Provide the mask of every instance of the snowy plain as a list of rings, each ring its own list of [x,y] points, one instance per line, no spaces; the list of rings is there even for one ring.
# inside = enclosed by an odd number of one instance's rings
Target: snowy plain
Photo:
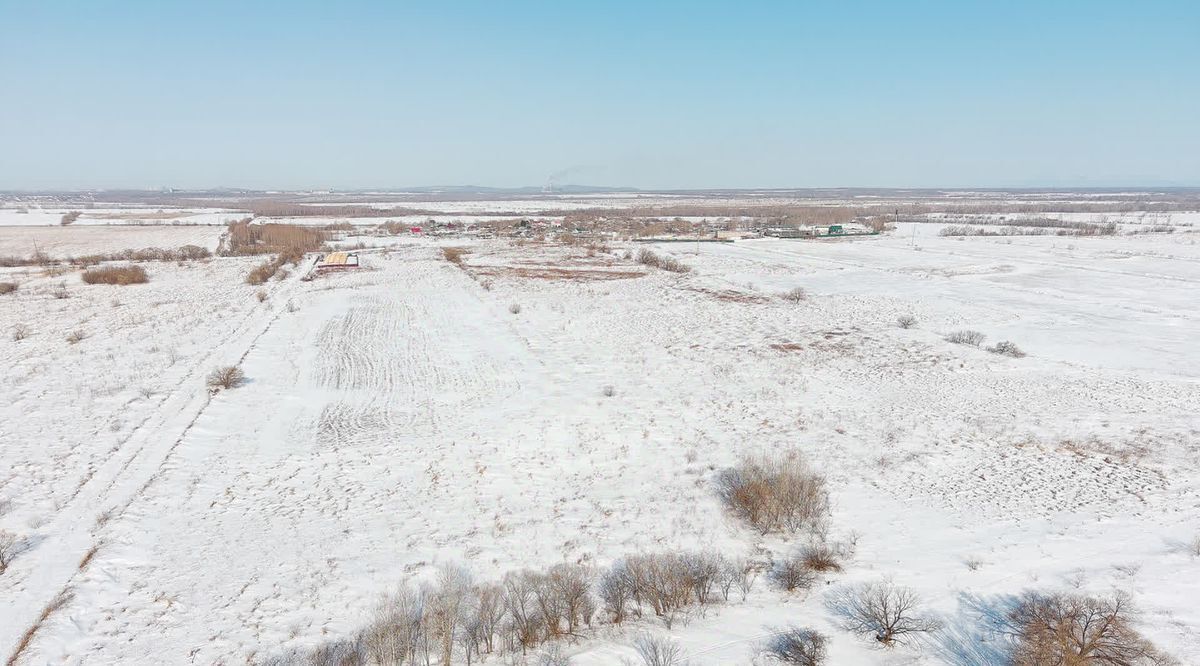
[[[904,226],[882,237],[837,241],[756,240],[655,246],[694,268],[686,276],[648,269],[625,258],[633,244],[613,243],[610,251],[508,241],[456,242],[469,250],[463,269],[443,260],[436,242],[414,238],[365,255],[361,272],[270,282],[263,301],[243,280],[254,259],[148,264],[149,285],[85,286],[74,273],[49,277],[36,269],[0,269],[21,288],[0,298],[0,354],[7,377],[0,406],[0,527],[20,534],[28,546],[0,579],[0,649],[6,659],[48,603],[65,590],[72,596],[43,622],[17,663],[246,663],[355,632],[382,595],[446,562],[464,564],[481,580],[565,561],[603,564],[630,552],[710,547],[731,556],[783,555],[795,544],[751,531],[725,514],[712,489],[713,475],[747,452],[798,448],[828,477],[833,493],[832,537],[858,536],[855,558],[808,593],[787,595],[760,581],[750,597],[665,628],[646,618],[640,629],[674,636],[692,664],[750,664],[771,629],[798,623],[828,634],[832,664],[982,664],[975,604],[1027,589],[1126,590],[1142,610],[1140,630],[1184,663],[1200,663],[1200,561],[1182,546],[1200,534],[1200,353],[1200,247],[1198,234],[1092,237],[941,238],[933,225]],[[946,628],[918,644],[887,650],[839,628],[824,601],[840,584],[883,579],[913,588]],[[629,626],[564,645],[580,666],[615,664],[634,656]],[[1018,343],[1029,355],[1016,360],[942,339],[959,328]],[[250,381],[240,388],[210,395],[203,378],[214,366],[239,362]],[[777,296],[796,286],[810,295],[798,304]],[[901,314],[918,319],[912,330],[895,326]],[[18,324],[30,331],[20,342],[7,335]]]

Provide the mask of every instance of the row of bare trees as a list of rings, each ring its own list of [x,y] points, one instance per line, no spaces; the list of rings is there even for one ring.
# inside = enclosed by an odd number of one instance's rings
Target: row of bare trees
[[[492,653],[525,654],[548,642],[564,638],[584,636],[598,622],[621,623],[631,618],[654,615],[668,627],[689,607],[726,603],[735,592],[744,598],[750,591],[756,576],[753,566],[710,552],[663,552],[627,556],[600,570],[578,564],[562,563],[543,570],[526,570],[509,573],[499,582],[475,582],[461,566],[443,566],[431,583],[403,586],[380,603],[370,624],[353,638],[327,643],[312,650],[285,653],[265,662],[272,665],[295,664],[353,666],[357,664],[471,664]]]

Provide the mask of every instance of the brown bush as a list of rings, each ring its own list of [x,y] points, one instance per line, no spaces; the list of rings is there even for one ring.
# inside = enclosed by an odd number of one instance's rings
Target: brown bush
[[[738,466],[724,470],[717,477],[717,493],[730,511],[763,534],[774,531],[793,532],[804,530],[823,535],[830,508],[825,479],[809,469],[798,452],[789,452],[778,456],[751,456],[744,458]]]
[[[69,344],[75,344],[87,338],[87,333],[80,329],[76,329],[78,330],[73,331],[67,335],[66,339]]]
[[[60,223],[63,227],[71,224],[75,222],[81,215],[81,211],[69,211],[61,216]]]
[[[442,247],[441,249],[442,255],[445,260],[461,267],[463,263],[463,258],[466,253],[464,249],[460,247]]]
[[[29,329],[25,324],[17,323],[12,328],[12,341],[20,341],[26,339],[29,334]]]
[[[3,295],[13,293],[17,291],[19,287],[18,283],[14,282],[0,282],[0,295]]]
[[[914,316],[910,315],[902,315],[897,318],[897,326],[903,329],[910,329],[916,326],[918,322]]]
[[[1131,626],[1134,612],[1127,598],[1122,593],[1109,598],[1095,598],[1072,594],[1050,594],[1030,593],[1025,595],[1008,616],[1017,641],[1012,660],[1013,666],[1040,666],[1044,664],[1134,666],[1167,664],[1175,662],[1160,652]]]
[[[208,376],[206,381],[207,385],[210,389],[231,389],[240,386],[245,380],[245,376],[242,370],[236,366],[223,366],[212,371]]]
[[[149,281],[147,273],[141,266],[133,265],[113,266],[94,268],[84,271],[81,277],[84,283],[92,284],[127,285],[145,283]]]

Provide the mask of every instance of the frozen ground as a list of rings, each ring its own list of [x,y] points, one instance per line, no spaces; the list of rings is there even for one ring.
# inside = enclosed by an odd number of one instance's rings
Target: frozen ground
[[[1200,254],[1197,236],[940,238],[919,224],[880,238],[830,242],[769,240],[658,246],[696,269],[688,276],[648,271],[613,252],[495,242],[473,246],[464,271],[441,259],[436,245],[418,239],[365,257],[362,273],[271,283],[261,304],[241,279],[253,260],[219,259],[184,266],[147,264],[152,282],[132,287],[83,286],[76,275],[19,274],[20,290],[2,298],[0,355],[9,376],[0,405],[0,500],[8,500],[0,525],[23,536],[29,546],[0,578],[0,647],[6,657],[56,594],[74,595],[42,624],[18,663],[240,663],[354,632],[383,593],[445,561],[464,563],[481,579],[563,561],[605,562],[628,552],[711,546],[731,556],[786,552],[787,542],[760,538],[726,516],[712,494],[712,474],[747,451],[800,447],[826,473],[834,490],[833,537],[858,533],[858,553],[847,569],[807,595],[785,595],[760,582],[751,598],[678,623],[671,630],[694,664],[744,664],[770,628],[801,623],[830,635],[832,664],[983,664],[972,604],[1029,589],[1126,590],[1143,610],[1143,632],[1185,663],[1200,663],[1200,562],[1182,547],[1200,532],[1200,356],[1195,351]],[[836,627],[824,604],[829,589],[850,582],[885,578],[914,588],[947,628],[924,644],[885,651]],[[567,647],[581,666],[613,664],[630,655],[630,632],[603,631]],[[1018,343],[1030,356],[1013,360],[943,341],[942,334],[965,327]],[[239,361],[250,382],[210,397],[202,380],[211,367]],[[794,304],[775,295],[799,285],[810,299]],[[25,322],[32,335],[14,343],[6,331]],[[894,325],[902,313],[920,320],[913,330]],[[72,346],[64,338],[78,328],[90,335]],[[73,296],[53,297],[61,281]]]

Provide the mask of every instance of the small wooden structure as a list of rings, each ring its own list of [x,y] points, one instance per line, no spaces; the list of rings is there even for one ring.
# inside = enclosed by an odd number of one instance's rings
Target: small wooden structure
[[[318,263],[316,267],[318,271],[323,272],[331,270],[339,270],[354,269],[359,267],[359,258],[357,253],[351,252],[332,252],[325,255]]]

